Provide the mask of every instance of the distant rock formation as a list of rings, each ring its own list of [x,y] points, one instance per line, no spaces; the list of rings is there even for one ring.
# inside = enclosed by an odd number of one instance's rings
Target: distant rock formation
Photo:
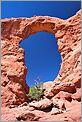
[[[53,17],[45,16],[35,16],[31,18],[18,18],[4,19],[0,20],[1,22],[1,49],[2,47],[1,54],[2,52],[1,61],[1,88],[2,108],[3,106],[2,113],[2,119],[5,120],[12,120],[21,119],[21,116],[26,120],[54,120],[54,119],[58,120],[58,118],[62,120],[79,120],[80,118],[80,112],[81,92],[81,41],[81,13],[79,10],[75,15],[70,18],[66,20],[61,19]],[[23,107],[19,107],[19,109],[17,106],[22,104],[27,101],[28,104],[28,100],[25,94],[29,92],[29,87],[26,83],[26,79],[27,69],[24,62],[24,51],[20,46],[19,48],[19,43],[32,34],[42,31],[49,32],[54,34],[56,38],[58,46],[58,49],[61,55],[62,59],[62,61],[60,71],[55,81],[46,83],[44,83],[44,88],[46,88],[45,94],[45,98],[50,99],[52,103],[54,99],[63,100],[65,105],[67,108],[71,107],[71,110],[66,113],[68,114],[59,115],[61,113],[58,108],[52,108],[52,112],[48,114],[48,113],[33,109],[31,106],[31,108],[27,107],[27,109]],[[28,113],[22,114],[22,115],[15,116],[15,113],[19,112],[21,115],[21,111],[24,113],[25,109],[26,111],[28,108]],[[11,109],[14,111],[10,111],[9,107],[16,107]],[[59,114],[54,116],[53,115],[58,113]],[[30,113],[29,111],[35,111]],[[60,101],[58,104],[60,107],[59,103],[61,103]],[[32,118],[33,115],[35,119]],[[25,118],[25,114],[27,118]],[[65,119],[65,115],[67,116]],[[76,113],[75,111],[76,108]]]

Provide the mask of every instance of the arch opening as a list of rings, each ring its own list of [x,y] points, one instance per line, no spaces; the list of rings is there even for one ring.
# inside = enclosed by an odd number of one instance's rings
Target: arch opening
[[[25,52],[24,61],[25,59],[25,64],[28,70],[27,76],[26,77],[26,81],[29,87],[34,85],[35,84],[35,80],[39,77],[42,82],[45,82],[52,81],[56,78],[59,73],[60,69],[60,65],[62,61],[61,58],[61,56],[58,50],[58,47],[56,39],[54,35],[54,34],[46,32],[38,32],[36,33],[35,33],[31,35],[27,38],[24,40],[19,44],[21,48],[23,48]]]

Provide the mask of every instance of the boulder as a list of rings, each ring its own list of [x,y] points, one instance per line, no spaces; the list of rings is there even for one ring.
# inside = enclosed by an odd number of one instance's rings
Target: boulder
[[[40,110],[43,110],[51,106],[52,106],[52,102],[48,99],[46,98],[39,101],[36,101],[29,103],[29,106],[33,107]]]
[[[55,98],[67,100],[71,102],[72,100],[71,94],[67,92],[61,91],[56,95],[53,97]]]
[[[76,91],[75,85],[71,82],[61,82],[59,85],[55,86],[52,90],[54,94],[55,95],[59,93],[61,91],[63,91],[71,93],[75,93]]]
[[[60,99],[54,98],[53,96],[52,100],[54,107],[59,108],[57,109],[65,110],[66,109],[65,105],[65,101]]]
[[[39,117],[35,117],[37,116],[33,113],[29,112],[26,112],[16,115],[16,119],[19,121],[23,120],[24,121],[36,121],[40,118]]]

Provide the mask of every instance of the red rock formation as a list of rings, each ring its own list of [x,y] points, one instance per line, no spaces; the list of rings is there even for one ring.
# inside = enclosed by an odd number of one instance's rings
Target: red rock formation
[[[67,92],[62,91],[61,90],[58,94],[53,97],[54,98],[62,99],[67,100],[71,102],[72,100],[71,94]]]
[[[46,87],[45,96],[49,98],[53,97],[58,93],[61,91],[64,91],[62,96],[60,97],[68,99],[66,97],[66,92],[68,92],[67,97],[71,97],[73,99],[77,101],[79,98],[80,102],[80,94],[81,91],[77,91],[80,89],[81,85],[81,46],[80,42],[81,38],[81,15],[80,11],[76,13],[76,15],[66,20],[59,19],[59,18],[44,16],[38,16],[30,18],[17,18],[5,19],[1,20],[1,43],[2,51],[1,49],[2,54],[1,59],[1,85],[2,91],[1,89],[2,105],[3,107],[8,106],[14,105],[16,106],[20,105],[26,101],[27,101],[26,95],[24,94],[28,93],[29,89],[28,85],[27,85],[25,80],[26,80],[27,69],[24,62],[24,51],[23,49],[19,47],[19,43],[32,34],[33,34],[37,32],[44,31],[49,32],[54,34],[57,40],[58,48],[62,58],[62,61],[60,70],[59,74],[54,82],[50,83],[45,83],[44,85],[45,89]],[[70,120],[79,120],[80,118],[80,111],[79,113],[78,107],[81,103],[79,102],[78,101],[76,108],[76,112],[77,110],[78,114],[79,115],[71,117],[75,111],[73,111],[74,107],[72,103],[72,107],[71,111],[72,112],[68,112],[67,117],[70,113],[70,117],[67,118]],[[8,115],[12,116],[11,109],[7,108],[7,112],[5,111],[6,107],[3,111],[2,118],[6,120],[9,120]],[[51,115],[50,114],[46,120],[50,119],[51,116],[51,120],[56,119],[57,119],[58,116],[62,120],[66,119],[61,117],[60,115],[56,115],[55,118]],[[15,111],[16,112],[21,110],[18,110],[12,109],[14,114],[12,118],[16,119],[15,115]],[[46,114],[47,113],[45,113],[41,120],[45,120]],[[74,94],[70,96],[69,94]],[[79,97],[77,97],[78,95],[79,93]],[[42,114],[39,115],[43,115],[43,112]],[[36,113],[38,113],[37,110]]]

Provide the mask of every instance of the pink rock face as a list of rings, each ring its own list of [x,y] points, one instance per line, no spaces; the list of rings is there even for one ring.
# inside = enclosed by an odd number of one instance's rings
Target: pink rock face
[[[53,97],[55,98],[67,100],[71,102],[72,100],[71,94],[67,92],[61,91],[56,95]]]
[[[67,99],[70,98],[70,94],[73,94],[71,98],[77,101],[80,97],[80,92],[78,91],[81,87],[81,12],[79,11],[72,17],[66,20],[59,19],[59,18],[44,16],[38,16],[30,18],[16,18],[6,19],[0,20],[1,22],[1,49],[2,47],[1,54],[2,54],[1,59],[1,89],[2,107],[8,106],[16,106],[20,105],[26,101],[28,101],[28,100],[25,94],[29,92],[29,88],[27,84],[26,83],[26,75],[28,70],[27,69],[24,62],[24,51],[23,49],[19,47],[19,43],[25,39],[32,34],[42,31],[44,31],[49,32],[54,34],[57,40],[58,48],[62,58],[62,61],[60,71],[56,79],[51,83],[45,83],[44,86],[46,89],[45,93],[45,97],[51,98],[58,94],[59,99],[63,98]],[[75,108],[77,108],[78,116],[74,117],[77,121],[80,117],[78,107]],[[7,115],[5,114],[3,118],[6,116],[6,117],[8,121],[8,115],[13,113],[11,112]],[[70,115],[72,116],[74,112],[74,110],[72,110]],[[50,115],[48,119],[51,117],[51,121],[53,119]],[[74,118],[70,117],[69,120]],[[80,104],[79,101],[78,104]],[[71,105],[73,106],[72,108],[75,106]],[[59,92],[62,91],[64,92]],[[13,117],[14,119],[14,114]]]
[[[72,99],[79,101],[81,101],[81,89],[79,89],[76,93],[72,95]]]
[[[66,109],[64,100],[61,100],[53,97],[52,100],[53,103],[55,107],[60,109],[61,110],[65,110]]]

